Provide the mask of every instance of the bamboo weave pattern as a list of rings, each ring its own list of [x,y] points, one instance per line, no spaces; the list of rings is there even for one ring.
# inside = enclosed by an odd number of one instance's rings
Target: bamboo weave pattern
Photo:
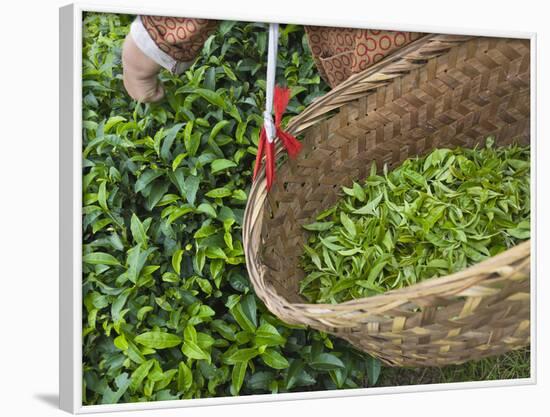
[[[265,175],[261,172],[252,187],[244,218],[243,233],[247,266],[255,291],[271,311],[286,322],[307,325],[343,338],[389,365],[402,366],[442,366],[498,354],[527,345],[530,337],[530,240],[485,261],[457,273],[379,295],[338,304],[306,304],[297,292],[303,275],[297,263],[307,235],[302,225],[312,222],[316,214],[337,202],[339,189],[367,176],[373,160],[380,169],[385,163],[392,169],[409,157],[424,154],[437,147],[471,147],[490,135],[495,136],[497,146],[517,141],[529,144],[530,120],[530,57],[528,40],[446,35],[428,35],[414,42],[395,55],[350,78],[316,101],[290,122],[287,130],[294,135],[302,135],[303,150],[296,160],[281,161],[271,193],[266,194]]]

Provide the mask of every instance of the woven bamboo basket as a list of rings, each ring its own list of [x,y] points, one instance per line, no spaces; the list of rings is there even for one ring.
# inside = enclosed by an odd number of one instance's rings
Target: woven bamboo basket
[[[337,304],[308,304],[298,293],[299,283],[304,275],[298,261],[308,234],[301,226],[313,221],[317,213],[337,203],[342,187],[367,177],[373,160],[380,169],[385,163],[392,169],[411,156],[422,155],[437,147],[472,147],[491,134],[499,146],[514,142],[529,143],[530,121],[530,49],[528,40],[446,35],[427,35],[363,72],[355,75],[319,99],[289,123],[287,131],[302,136],[303,150],[296,160],[284,160],[282,149],[276,149],[280,164],[274,184],[268,195],[263,171],[252,186],[244,218],[243,233],[247,267],[256,293],[273,313],[288,323],[305,325],[338,336],[392,366],[443,366],[498,354],[527,345],[530,340],[530,241],[524,242],[498,255],[460,272],[382,294]]]

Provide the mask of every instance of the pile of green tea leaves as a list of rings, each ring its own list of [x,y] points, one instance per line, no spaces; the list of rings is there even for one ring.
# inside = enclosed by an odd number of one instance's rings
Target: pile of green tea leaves
[[[401,166],[389,172],[385,165],[382,174],[377,174],[376,164],[372,164],[370,175],[362,184],[355,182],[351,188],[343,187],[344,196],[337,204],[319,215],[314,223],[303,226],[314,233],[310,236],[301,260],[306,276],[301,283],[300,291],[311,302],[336,303],[369,296],[412,285],[426,279],[453,273],[501,252],[530,237],[530,148],[516,145],[495,148],[493,138],[487,138],[485,147],[472,149],[436,149],[425,157],[406,160]]]

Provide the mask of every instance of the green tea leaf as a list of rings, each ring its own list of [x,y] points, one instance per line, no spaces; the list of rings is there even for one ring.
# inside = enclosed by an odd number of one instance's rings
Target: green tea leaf
[[[267,371],[257,371],[250,376],[247,380],[247,387],[253,390],[268,390],[269,385],[274,379],[274,373]]]
[[[210,139],[214,139],[222,129],[230,123],[228,120],[222,120],[218,122],[211,131],[210,135]]]
[[[411,170],[404,170],[403,173],[404,177],[410,180],[413,184],[418,185],[424,188],[428,187],[426,179],[423,176],[416,172]]]
[[[284,369],[289,367],[289,363],[280,353],[273,349],[269,348],[265,350],[265,352],[261,354],[261,358],[266,365],[274,369]]]
[[[340,217],[341,222],[342,224],[345,228],[352,238],[356,236],[357,231],[355,225],[351,219],[343,212],[341,212]]]
[[[178,366],[177,387],[178,391],[185,392],[189,391],[192,385],[193,381],[193,377],[192,373],[190,369],[184,362],[180,362]]]
[[[366,359],[367,367],[367,373],[369,384],[370,386],[374,386],[378,380],[381,370],[381,364],[380,360],[369,355]]]
[[[189,204],[194,205],[196,197],[200,182],[200,178],[199,178],[195,176],[190,176],[185,179],[184,188],[185,195],[186,199]]]
[[[359,209],[357,209],[352,212],[355,214],[366,214],[375,215],[376,213],[375,211],[381,201],[383,197],[382,193],[375,198],[369,201],[366,205]]]
[[[217,214],[214,208],[211,204],[205,203],[201,203],[197,208],[197,212],[203,213],[213,218],[217,218]]]
[[[231,313],[240,327],[244,330],[254,333],[256,329],[256,325],[248,315],[244,313],[241,304],[239,304],[232,308]]]
[[[184,355],[191,359],[201,360],[205,360],[210,361],[210,355],[198,346],[194,341],[186,340],[182,346],[181,350]]]
[[[177,346],[183,341],[180,337],[174,334],[167,333],[158,331],[150,331],[148,332],[142,333],[135,338],[134,340],[144,346],[155,349],[163,349]]]
[[[136,215],[137,214],[133,213],[131,219],[131,231],[135,242],[139,244],[145,249],[147,249],[148,238],[143,224]]]
[[[226,159],[218,159],[214,161],[213,161],[211,165],[211,171],[213,174],[233,167],[235,167],[238,165],[234,162]]]
[[[124,335],[120,335],[114,339],[114,346],[123,351],[127,350],[129,346],[127,341]]]
[[[330,353],[321,353],[314,357],[310,363],[310,366],[315,369],[324,371],[329,370],[337,369],[345,367],[344,363],[336,356]]]
[[[113,256],[107,253],[101,252],[93,252],[83,256],[83,262],[88,264],[101,265],[121,265],[119,261]]]
[[[205,253],[206,257],[212,259],[226,259],[227,257],[223,250],[224,249],[222,249],[218,247],[207,247]]]
[[[178,123],[173,126],[165,131],[165,136],[163,140],[160,155],[166,161],[171,155],[170,150],[173,144],[177,134],[183,125],[183,123]]]
[[[108,197],[106,189],[106,181],[104,181],[100,183],[100,184],[98,192],[98,201],[102,209],[107,212],[109,209],[107,205],[107,197]]]
[[[172,266],[177,275],[180,275],[181,271],[181,261],[183,256],[184,250],[182,249],[177,249],[172,256]]]
[[[233,367],[231,380],[232,382],[232,394],[237,396],[240,391],[245,377],[248,362],[238,362]]]
[[[117,387],[117,391],[113,391],[108,387],[104,390],[103,397],[101,403],[104,404],[112,404],[117,403],[127,390],[130,384],[130,380],[127,373],[121,373],[115,378],[115,382]]]
[[[104,133],[109,133],[113,127],[127,120],[124,117],[120,116],[113,116],[109,118],[105,124],[104,129]]]
[[[154,180],[164,174],[164,172],[160,170],[145,170],[139,177],[135,183],[134,187],[135,193],[139,192],[143,190]]]
[[[257,356],[258,356],[259,352],[257,348],[246,348],[244,349],[239,349],[235,351],[228,357],[228,361],[229,363],[234,364],[240,362],[247,362]]]
[[[192,133],[193,129],[193,121],[189,121],[185,126],[183,135],[184,137],[184,141],[185,147],[187,151],[187,154],[191,157],[195,156],[200,144],[200,135]]]
[[[381,272],[388,262],[382,258],[374,264],[372,268],[370,270],[367,279],[367,281],[369,285],[373,285],[373,284],[375,280]]]
[[[154,359],[150,359],[137,367],[133,372],[130,377],[130,384],[129,386],[130,390],[134,392],[138,390],[150,371],[155,361]]]
[[[172,165],[172,170],[175,171],[180,165],[183,161],[188,155],[188,153],[181,153],[173,160]]]
[[[145,314],[151,311],[153,311],[153,307],[149,306],[143,306],[138,310],[137,315],[138,320],[142,321],[145,316]]]
[[[329,230],[334,226],[334,222],[316,222],[306,225],[304,225],[303,228],[310,231],[324,231]]]
[[[232,192],[229,189],[223,187],[219,188],[213,189],[206,193],[207,198],[208,197],[217,198],[222,198],[226,197],[231,196]]]
[[[223,98],[218,94],[217,93],[210,90],[198,88],[193,90],[193,94],[197,94],[212,104],[221,108],[224,109],[226,108],[225,102]]]
[[[268,323],[264,323],[256,329],[255,337],[255,341],[256,345],[261,346],[261,345],[272,346],[284,345],[285,341],[286,341],[284,337],[282,337],[274,326]]]

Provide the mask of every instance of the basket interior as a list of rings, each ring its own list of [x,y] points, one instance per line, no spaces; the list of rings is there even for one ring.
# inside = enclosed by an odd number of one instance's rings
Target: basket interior
[[[298,264],[307,233],[301,226],[313,221],[318,213],[336,203],[341,196],[341,187],[367,178],[373,160],[381,170],[385,163],[391,170],[408,158],[423,154],[440,147],[472,147],[483,142],[487,136],[495,136],[496,144],[501,146],[516,142],[528,144],[530,128],[529,40],[475,37],[452,48],[442,55],[429,59],[421,66],[417,65],[381,86],[344,105],[330,118],[317,122],[303,131],[303,149],[297,159],[287,161],[278,168],[276,180],[268,196],[263,216],[261,261],[268,270],[264,278],[280,295],[293,304],[306,301],[298,294],[299,283],[305,275]],[[346,90],[339,90],[338,94],[345,96]]]

